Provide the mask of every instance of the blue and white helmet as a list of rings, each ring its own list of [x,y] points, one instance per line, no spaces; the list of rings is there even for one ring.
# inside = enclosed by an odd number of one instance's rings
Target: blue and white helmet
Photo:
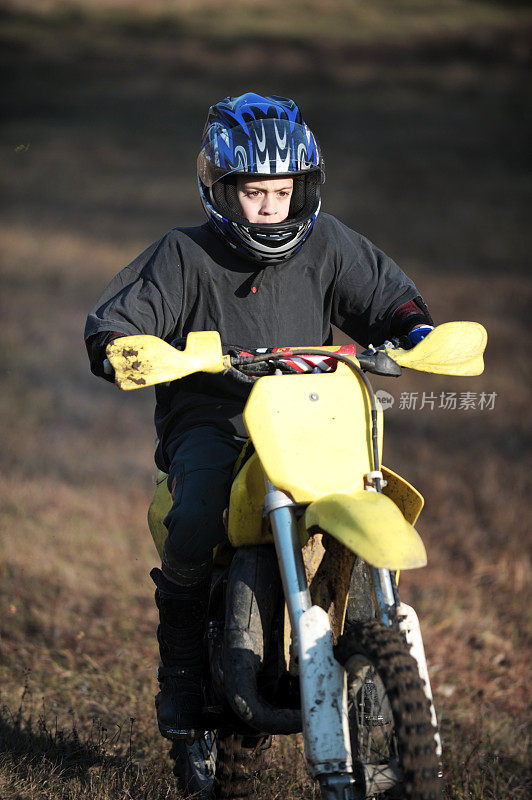
[[[320,185],[325,179],[324,163],[318,142],[303,120],[299,108],[292,99],[247,93],[237,97],[227,97],[209,108],[197,164],[198,180],[201,199],[210,223],[227,244],[244,256],[267,265],[279,263],[293,256],[309,235],[320,209]],[[237,175],[250,175],[258,177],[287,176],[293,178],[293,187],[288,218],[284,222],[271,224],[251,223],[244,217],[237,195]]]

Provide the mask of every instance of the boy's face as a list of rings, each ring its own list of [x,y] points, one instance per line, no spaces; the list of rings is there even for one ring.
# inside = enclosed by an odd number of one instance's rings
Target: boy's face
[[[249,179],[245,176],[237,176],[237,195],[244,215],[250,223],[273,224],[285,221],[288,217],[291,197],[293,189],[293,178],[274,178],[268,177],[260,180]]]

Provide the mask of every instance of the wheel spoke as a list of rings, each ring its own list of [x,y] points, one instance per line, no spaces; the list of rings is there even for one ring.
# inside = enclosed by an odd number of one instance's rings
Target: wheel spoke
[[[416,664],[400,634],[373,621],[354,623],[341,638],[335,652],[338,660],[347,672],[349,725],[355,773],[361,798],[399,797],[403,800],[421,800],[426,797],[440,798],[441,794],[441,782],[439,778],[439,765],[430,713]]]

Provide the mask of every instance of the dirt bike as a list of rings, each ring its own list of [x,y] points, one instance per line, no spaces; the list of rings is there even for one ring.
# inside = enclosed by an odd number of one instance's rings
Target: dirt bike
[[[229,551],[216,553],[205,650],[208,677],[205,691],[204,736],[194,741],[175,741],[172,750],[181,787],[199,797],[252,797],[251,768],[272,735],[302,732],[307,768],[326,800],[385,797],[418,800],[441,797],[441,746],[419,624],[415,611],[398,598],[398,572],[426,564],[425,546],[413,526],[425,501],[416,489],[382,464],[382,411],[367,374],[398,376],[402,367],[451,375],[481,375],[487,332],[476,322],[454,322],[438,326],[412,350],[387,344],[356,354],[355,346],[281,348],[263,353],[224,353],[218,332],[189,333],[184,351],[152,336],[120,337],[106,348],[119,387],[125,390],[172,381],[196,372],[231,373],[254,381],[243,415],[250,438],[232,485],[227,522]],[[149,514],[150,527],[159,551],[167,533],[161,521],[172,503],[162,474]]]

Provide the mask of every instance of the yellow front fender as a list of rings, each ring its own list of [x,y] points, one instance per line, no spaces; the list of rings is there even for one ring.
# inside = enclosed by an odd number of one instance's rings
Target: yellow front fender
[[[382,494],[365,490],[361,490],[351,494],[329,494],[311,503],[305,511],[304,520],[305,526],[310,533],[320,530],[327,532],[368,563],[376,567],[394,570],[415,568],[425,566],[427,562],[425,547],[420,537],[411,524],[407,522],[393,501]]]

